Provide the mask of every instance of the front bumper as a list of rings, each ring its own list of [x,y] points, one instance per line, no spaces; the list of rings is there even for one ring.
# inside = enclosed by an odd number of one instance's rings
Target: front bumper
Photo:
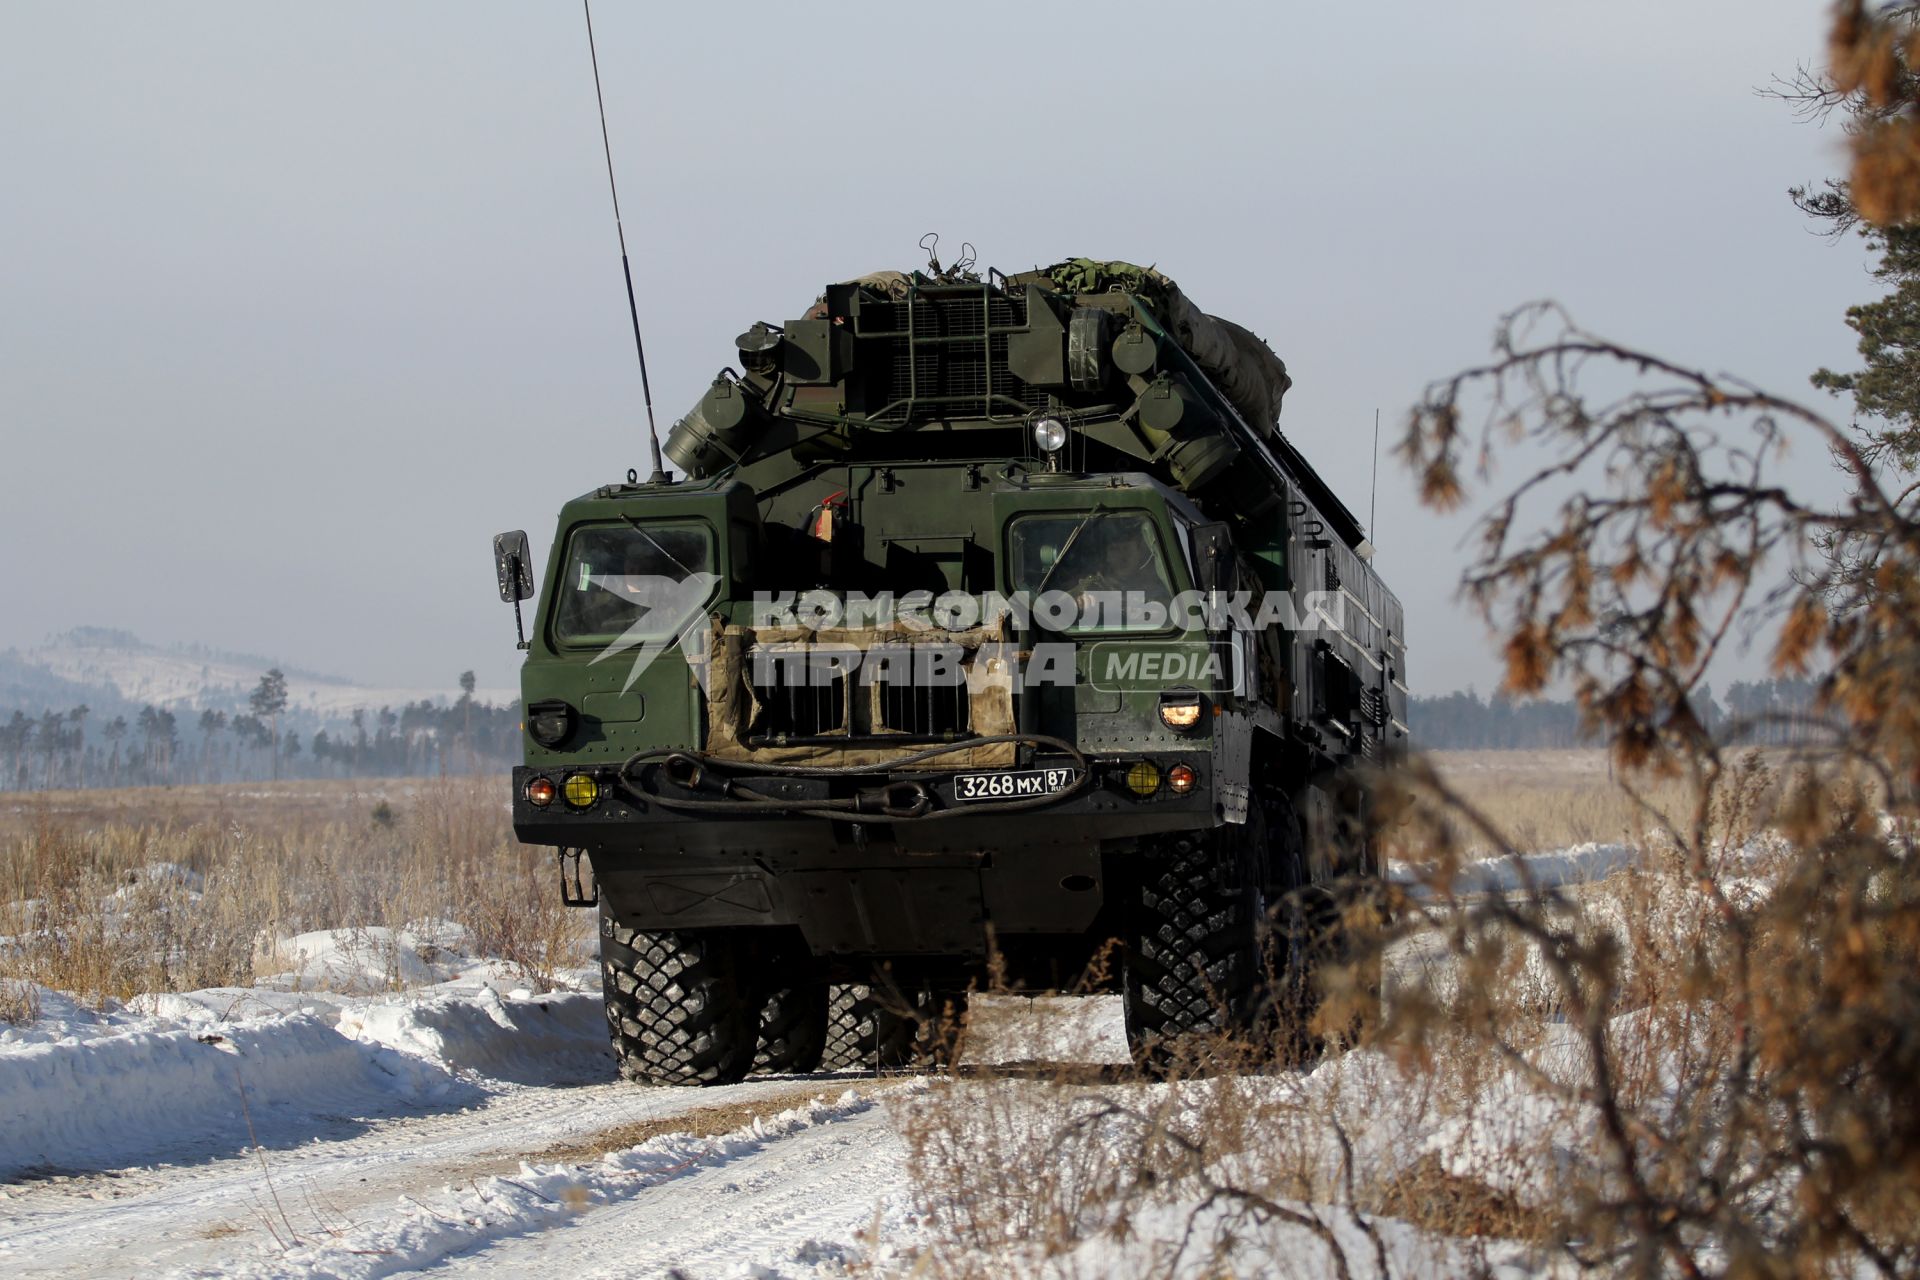
[[[513,773],[513,819],[522,843],[586,849],[595,853],[629,852],[678,859],[702,856],[804,858],[881,843],[912,853],[968,852],[1022,845],[1093,848],[1119,840],[1216,825],[1223,819],[1216,799],[1214,759],[1204,742],[1190,752],[1146,752],[1087,757],[1089,777],[1071,792],[1004,803],[962,801],[955,794],[957,776],[987,770],[873,770],[849,775],[803,776],[757,773],[750,761],[726,764],[720,785],[711,774],[696,785],[681,785],[660,764],[643,764],[633,778],[621,778],[619,766],[601,765],[570,769],[516,767]],[[598,782],[601,798],[589,807],[574,808],[564,799],[567,778],[585,772]],[[1152,794],[1140,795],[1128,786],[1127,775],[1143,762],[1151,764],[1161,780]],[[528,801],[527,784],[537,776],[552,781],[559,795],[545,808]],[[1177,763],[1194,772],[1192,789],[1176,794],[1167,779]],[[1061,767],[1070,761],[1042,755],[1023,768]],[[923,811],[909,817],[906,804],[888,805],[916,795]],[[757,799],[733,804],[728,797],[745,790]],[[843,808],[863,803],[867,812]]]

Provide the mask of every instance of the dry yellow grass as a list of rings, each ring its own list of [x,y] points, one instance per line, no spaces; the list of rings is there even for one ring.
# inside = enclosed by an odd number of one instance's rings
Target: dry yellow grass
[[[1687,787],[1679,782],[1639,784],[1639,801],[1615,775],[1602,748],[1524,751],[1451,751],[1430,753],[1429,758],[1449,786],[1525,849],[1557,849],[1588,842],[1640,842],[1649,828],[1648,804],[1661,813],[1682,812],[1692,797]],[[1485,841],[1463,831],[1462,842],[1469,847],[1482,847]]]
[[[249,983],[274,939],[310,930],[405,926],[420,920],[448,919],[469,929],[477,951],[511,960],[537,986],[551,983],[556,967],[579,962],[576,924],[557,900],[549,855],[514,841],[503,786],[498,779],[449,778],[355,783],[325,781],[32,794],[8,797],[0,807],[0,979],[0,1015],[29,1016],[26,1000],[5,994],[35,982],[92,1000],[123,999],[142,992]]]

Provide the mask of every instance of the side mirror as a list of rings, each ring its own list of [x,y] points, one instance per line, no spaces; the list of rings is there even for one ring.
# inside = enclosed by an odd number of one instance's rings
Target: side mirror
[[[1210,596],[1214,593],[1231,589],[1233,584],[1234,568],[1231,539],[1228,527],[1225,523],[1216,522],[1193,526],[1192,541],[1194,558],[1195,588]]]
[[[495,535],[493,545],[498,588],[502,600],[513,604],[516,623],[517,648],[524,650],[528,647],[519,603],[534,596],[535,588],[531,571],[530,551],[527,536],[522,529]]]
[[[492,539],[499,593],[504,602],[515,603],[534,597],[535,589],[530,566],[530,550],[526,532],[519,530],[498,534]]]

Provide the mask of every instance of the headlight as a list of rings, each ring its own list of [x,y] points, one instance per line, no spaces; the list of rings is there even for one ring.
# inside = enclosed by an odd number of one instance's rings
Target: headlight
[[[524,792],[528,801],[534,806],[544,808],[551,805],[556,795],[556,787],[550,778],[536,776],[529,779],[525,785]]]
[[[1201,722],[1205,702],[1199,693],[1191,690],[1171,690],[1162,694],[1158,711],[1159,716],[1165,726],[1178,732],[1188,732],[1195,729]]]
[[[1033,431],[1035,443],[1041,452],[1050,454],[1059,450],[1066,444],[1067,432],[1065,425],[1056,418],[1042,418],[1034,423]]]
[[[568,806],[577,809],[586,809],[595,804],[600,797],[600,787],[594,776],[584,773],[574,773],[567,778],[564,785],[564,795]]]
[[[1194,770],[1183,762],[1173,766],[1169,771],[1167,777],[1168,786],[1173,793],[1183,795],[1189,793],[1193,788],[1197,780],[1197,776]]]
[[[557,748],[572,735],[574,724],[574,710],[564,701],[552,700],[531,704],[527,709],[527,728],[530,735],[540,745],[551,749]]]

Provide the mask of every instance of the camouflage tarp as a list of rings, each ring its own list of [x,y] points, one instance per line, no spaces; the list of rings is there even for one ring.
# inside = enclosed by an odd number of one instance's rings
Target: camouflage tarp
[[[866,286],[896,300],[905,298],[911,288],[912,278],[906,273],[895,270],[878,270],[839,283]],[[826,297],[824,291],[802,318],[818,319],[827,316]]]
[[[1145,297],[1163,316],[1171,332],[1226,395],[1245,420],[1258,431],[1276,432],[1284,394],[1291,384],[1284,363],[1260,337],[1236,323],[1206,314],[1191,303],[1173,280],[1155,269],[1125,262],[1077,258],[1044,269],[1044,274],[1063,292],[1085,294],[1106,292],[1116,287]]]

